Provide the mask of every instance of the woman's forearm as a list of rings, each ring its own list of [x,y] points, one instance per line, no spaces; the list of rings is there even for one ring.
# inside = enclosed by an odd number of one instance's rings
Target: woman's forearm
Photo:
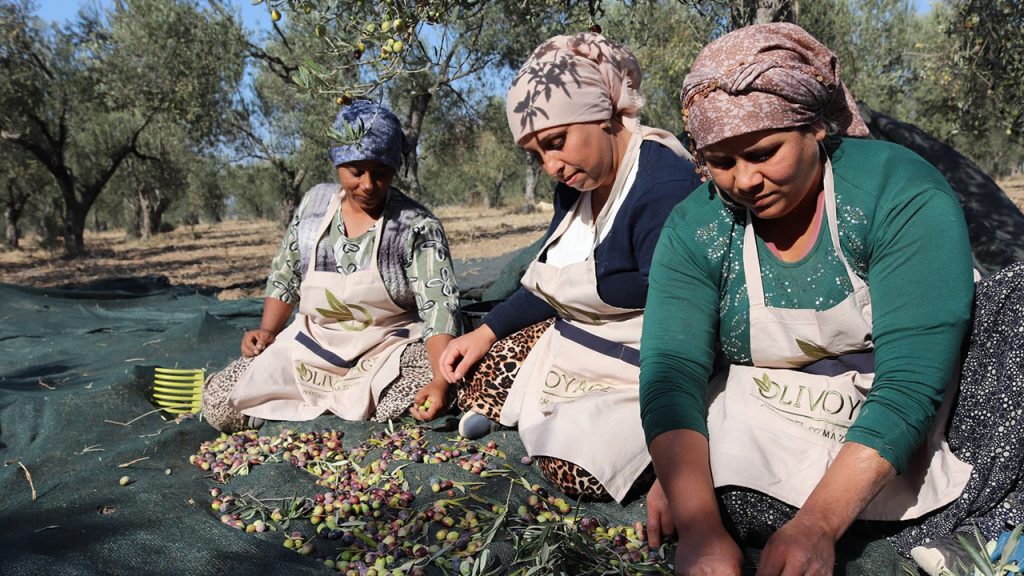
[[[675,560],[675,573],[690,576],[739,576],[743,554],[722,523],[712,481],[707,438],[700,433],[690,429],[677,429],[660,434],[650,443],[649,448],[660,484],[666,495],[671,518],[679,538]]]
[[[442,355],[448,343],[453,340],[453,336],[449,334],[435,334],[427,339],[425,342],[428,358],[430,363],[434,380],[444,380],[441,369],[441,361]]]
[[[279,299],[271,297],[264,298],[263,311],[259,329],[268,331],[275,335],[279,334],[285,326],[293,311],[293,306]]]
[[[838,540],[857,517],[873,499],[896,475],[893,466],[874,449],[848,441],[840,450],[836,458],[799,511],[797,517],[818,526],[834,541]]]
[[[656,474],[668,499],[672,518],[681,540],[690,532],[704,528],[722,527],[711,474],[708,441],[704,435],[693,430],[679,429],[660,434],[650,443],[649,448]]]

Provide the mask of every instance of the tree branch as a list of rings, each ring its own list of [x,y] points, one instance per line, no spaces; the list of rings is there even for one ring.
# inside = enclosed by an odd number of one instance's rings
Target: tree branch
[[[155,113],[149,113],[139,127],[135,129],[129,142],[118,149],[112,156],[108,164],[92,182],[81,187],[82,201],[86,206],[91,205],[99,194],[116,172],[123,161],[131,155],[144,156],[138,148],[138,141],[142,133],[148,126],[153,119]]]
[[[250,43],[248,47],[248,55],[267,64],[270,71],[287,82],[292,83],[291,77],[293,73],[298,71],[299,67],[296,65],[290,65],[281,58],[268,53],[258,46]]]

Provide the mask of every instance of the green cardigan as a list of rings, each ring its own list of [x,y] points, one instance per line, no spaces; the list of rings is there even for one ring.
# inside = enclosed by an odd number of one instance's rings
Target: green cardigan
[[[922,443],[949,382],[969,322],[973,292],[971,252],[964,217],[955,196],[941,174],[920,157],[900,146],[877,141],[843,139],[832,153],[841,249],[855,272],[868,284],[872,301],[876,375],[874,385],[846,439],[874,448],[901,473],[915,448]],[[640,388],[642,421],[648,443],[665,431],[690,428],[706,435],[706,390],[716,353],[731,363],[750,365],[749,306],[742,262],[744,213],[727,209],[704,185],[674,209],[663,229],[653,260],[642,343]],[[824,224],[814,247],[799,263],[780,262],[757,238],[766,302],[769,306],[825,310],[842,300],[853,290]]]

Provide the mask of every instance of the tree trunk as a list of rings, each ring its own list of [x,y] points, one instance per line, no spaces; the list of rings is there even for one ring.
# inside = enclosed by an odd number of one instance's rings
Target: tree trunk
[[[536,204],[536,189],[538,184],[539,178],[540,167],[531,157],[529,153],[524,153],[526,168],[526,173],[524,195],[524,204],[528,205],[532,207]]]
[[[18,221],[20,216],[20,211],[9,204],[5,207],[5,228],[6,244],[9,248],[16,249],[19,247],[19,241],[20,237],[18,225]]]
[[[409,113],[405,131],[406,139],[405,161],[403,181],[409,195],[413,198],[421,197],[423,190],[418,178],[418,141],[421,133],[422,127],[432,95],[430,92],[422,92],[413,95],[410,102]]]
[[[4,202],[5,232],[5,239],[6,245],[10,248],[15,249],[19,248],[20,238],[19,220],[29,197],[28,193],[19,193],[13,179],[8,181],[8,195]]]
[[[170,204],[169,199],[160,195],[158,197],[158,201],[150,217],[151,233],[154,234],[158,234],[162,228],[163,216]]]
[[[85,224],[89,208],[76,201],[77,202],[64,202],[63,223],[64,255],[67,258],[76,258],[84,254],[84,234]]]
[[[165,197],[159,188],[153,188],[150,192],[143,184],[137,188],[137,196],[139,204],[139,213],[140,221],[138,227],[140,239],[148,239],[159,233],[162,225],[162,217],[170,203],[169,198]]]
[[[731,8],[731,26],[735,29],[754,24],[761,24],[775,22],[796,22],[798,0],[733,0]]]
[[[139,238],[144,240],[150,238],[152,234],[152,223],[151,216],[152,212],[151,201],[146,195],[144,187],[140,185],[136,189],[136,197],[138,202],[137,213],[138,221],[136,226]]]
[[[306,171],[303,167],[294,172],[286,173],[288,193],[283,203],[283,225],[288,226],[292,219],[300,203],[303,196],[302,186],[306,175]]]
[[[485,191],[483,194],[483,204],[485,208],[498,207],[501,203],[501,193],[504,182],[507,179],[505,167],[501,167],[498,174],[493,183],[490,193]]]

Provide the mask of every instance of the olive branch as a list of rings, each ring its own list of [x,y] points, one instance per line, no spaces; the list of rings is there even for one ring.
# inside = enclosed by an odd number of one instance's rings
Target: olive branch
[[[324,317],[337,321],[342,329],[349,331],[360,331],[364,330],[372,324],[373,320],[372,316],[367,308],[356,304],[346,304],[342,302],[329,290],[324,290],[330,309],[316,307],[316,311]],[[360,320],[357,320],[353,310],[359,312],[364,318]],[[355,326],[350,326],[345,323],[355,323]]]

